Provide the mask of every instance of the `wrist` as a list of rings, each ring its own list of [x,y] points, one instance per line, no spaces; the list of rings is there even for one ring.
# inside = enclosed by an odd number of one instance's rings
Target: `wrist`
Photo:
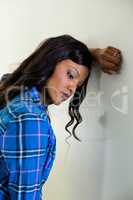
[[[89,50],[91,54],[94,61],[97,62],[99,57],[100,49],[101,48],[90,48]]]

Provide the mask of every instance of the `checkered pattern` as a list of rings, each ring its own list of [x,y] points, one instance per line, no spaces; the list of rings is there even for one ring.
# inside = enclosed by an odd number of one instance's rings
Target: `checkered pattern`
[[[17,96],[4,107],[4,109],[0,110],[0,200],[42,200],[42,186],[46,181],[48,177],[53,164],[55,158],[56,146],[56,138],[50,123],[47,113],[47,108],[45,105],[41,104],[39,92],[37,90],[35,86],[30,89],[24,89],[21,94]]]

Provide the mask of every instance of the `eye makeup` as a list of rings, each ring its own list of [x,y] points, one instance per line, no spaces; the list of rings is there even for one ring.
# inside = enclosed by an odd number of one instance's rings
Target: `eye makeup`
[[[74,71],[70,70],[68,70],[67,72],[67,76],[68,75],[70,79],[74,79],[78,77],[77,76]]]

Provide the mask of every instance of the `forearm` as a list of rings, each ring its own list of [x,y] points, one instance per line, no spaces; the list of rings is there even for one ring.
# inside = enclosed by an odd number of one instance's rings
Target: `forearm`
[[[97,62],[98,60],[98,59],[100,48],[89,48],[89,50],[91,54],[94,61]]]

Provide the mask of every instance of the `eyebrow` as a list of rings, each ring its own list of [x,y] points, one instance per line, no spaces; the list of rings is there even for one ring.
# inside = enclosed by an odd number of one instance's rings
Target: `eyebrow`
[[[80,72],[76,69],[78,68],[73,67],[73,69],[75,69],[78,74],[78,76],[80,76]]]
[[[80,73],[77,68],[73,67],[74,71],[75,69],[78,74],[79,77],[80,75]],[[79,80],[79,85],[81,85],[85,82],[82,80],[80,82]]]

